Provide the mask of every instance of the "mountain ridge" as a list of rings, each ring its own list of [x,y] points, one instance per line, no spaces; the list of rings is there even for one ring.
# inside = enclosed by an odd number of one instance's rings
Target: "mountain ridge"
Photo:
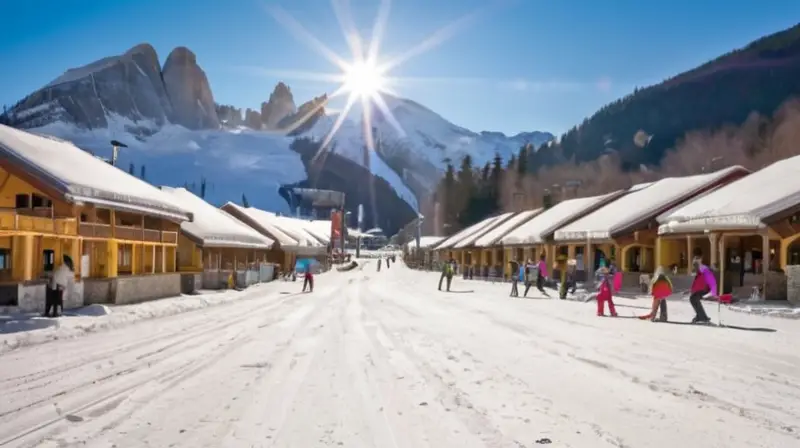
[[[119,55],[106,57],[68,70],[22,99],[0,116],[1,123],[72,141],[84,149],[101,155],[110,150],[109,139],[117,139],[129,145],[119,158],[120,166],[147,167],[148,179],[166,185],[178,186],[207,179],[217,186],[216,192],[225,192],[228,198],[217,198],[217,193],[210,193],[211,200],[230,199],[246,194],[251,204],[275,211],[289,212],[276,192],[283,186],[323,182],[330,189],[338,184],[342,190],[357,191],[364,178],[362,172],[353,165],[349,175],[346,160],[366,168],[374,175],[385,180],[391,188],[380,187],[374,214],[379,225],[389,230],[406,223],[386,223],[379,215],[407,217],[408,213],[395,213],[396,201],[384,195],[396,196],[412,210],[418,210],[420,199],[431,193],[448,160],[456,160],[468,153],[478,164],[490,160],[498,151],[507,159],[517,150],[521,140],[532,140],[536,146],[552,138],[551,134],[537,131],[508,137],[498,132],[474,132],[454,124],[416,101],[391,96],[388,100],[404,129],[397,133],[384,117],[377,117],[374,126],[381,137],[374,153],[366,154],[361,122],[348,118],[325,150],[344,157],[335,164],[337,175],[309,178],[304,165],[309,165],[290,146],[295,139],[305,139],[304,147],[322,142],[331,131],[334,121],[324,112],[329,98],[324,94],[297,105],[290,86],[280,81],[258,110],[219,104],[214,98],[208,78],[190,49],[182,47],[173,48],[162,65],[154,47],[144,42]]]

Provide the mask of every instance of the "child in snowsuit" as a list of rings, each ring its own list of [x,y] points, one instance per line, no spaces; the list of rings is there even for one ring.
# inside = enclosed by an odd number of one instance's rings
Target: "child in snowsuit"
[[[695,269],[695,277],[691,286],[690,302],[696,314],[691,323],[704,323],[711,322],[705,311],[702,303],[702,299],[717,296],[717,283],[713,273],[707,266],[702,263],[702,259],[696,256],[693,260],[693,264]]]
[[[604,316],[606,301],[608,304],[609,311],[612,317],[617,316],[613,300],[613,278],[615,273],[612,266],[610,268],[605,266],[605,261],[601,260],[599,269],[596,274],[599,281],[598,288],[598,293],[596,298],[597,302],[597,316]]]
[[[446,289],[449,293],[452,280],[454,273],[454,261],[450,260],[444,264],[438,287],[438,290],[441,291],[442,287],[442,281],[446,279]]]
[[[672,294],[673,290],[672,285],[663,268],[659,267],[653,275],[653,279],[649,286],[649,291],[653,298],[651,312],[647,315],[639,317],[645,319],[649,319],[654,322],[657,320],[657,315],[660,322],[667,322],[667,297]]]

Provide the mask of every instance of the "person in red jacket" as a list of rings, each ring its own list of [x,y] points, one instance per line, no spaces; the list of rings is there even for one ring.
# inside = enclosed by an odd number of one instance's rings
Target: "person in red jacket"
[[[616,317],[617,314],[613,300],[613,278],[616,273],[613,264],[610,268],[605,266],[605,259],[600,259],[600,267],[597,272],[597,276],[599,280],[598,289],[598,293],[596,298],[597,302],[597,316],[604,316],[605,308],[605,304],[608,303],[609,311],[612,317]]]

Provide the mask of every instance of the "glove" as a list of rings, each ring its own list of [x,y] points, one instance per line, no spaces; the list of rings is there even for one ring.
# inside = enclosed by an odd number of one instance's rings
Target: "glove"
[[[704,299],[708,299],[714,296],[710,291],[709,293],[705,294],[702,298]]]

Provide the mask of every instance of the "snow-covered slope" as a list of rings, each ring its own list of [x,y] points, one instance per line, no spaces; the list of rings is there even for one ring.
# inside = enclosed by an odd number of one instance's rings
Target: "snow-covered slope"
[[[443,172],[449,160],[456,164],[466,156],[470,156],[475,165],[482,165],[494,158],[497,153],[506,161],[525,144],[530,143],[536,147],[553,138],[551,134],[543,132],[528,132],[509,137],[499,132],[474,132],[451,123],[436,113],[416,102],[384,94],[382,97],[391,115],[383,114],[377,106],[371,106],[371,122],[374,132],[375,150],[394,171],[402,173],[402,180],[407,183],[421,183],[429,190],[436,182],[439,174]],[[366,166],[364,156],[365,142],[362,123],[363,110],[357,106],[352,109],[332,140],[336,152]],[[321,140],[329,133],[339,115],[329,115],[321,119],[305,134]],[[370,162],[375,158],[370,156]]]
[[[121,149],[117,165],[127,171],[132,163],[135,175],[141,177],[141,166],[145,167],[145,179],[156,185],[182,186],[187,183],[197,193],[204,177],[207,185],[205,199],[211,203],[220,205],[230,200],[239,201],[245,194],[250,204],[278,212],[289,213],[288,203],[277,193],[280,185],[306,180],[306,172],[299,155],[287,148],[292,139],[244,129],[230,131],[216,130],[190,130],[174,125],[165,126],[150,137],[138,140],[125,131],[126,120],[118,117],[109,121],[111,127],[91,130],[79,129],[72,125],[56,123],[29,131],[54,136],[72,141],[76,145],[106,159],[111,151],[110,140],[115,139],[127,144],[128,148]]]

